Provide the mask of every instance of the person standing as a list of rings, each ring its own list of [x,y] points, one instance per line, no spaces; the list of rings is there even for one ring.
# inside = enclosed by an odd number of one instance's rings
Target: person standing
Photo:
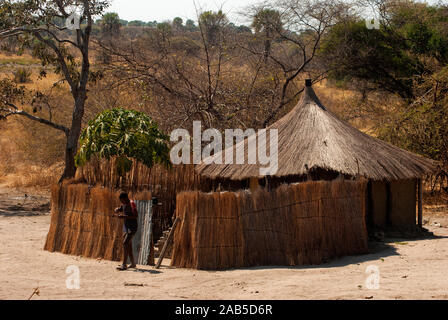
[[[134,202],[130,200],[127,193],[120,193],[119,199],[122,204],[121,206],[115,209],[115,213],[122,213],[116,216],[124,219],[123,229],[124,233],[123,238],[123,261],[122,265],[118,266],[116,270],[123,271],[129,268],[135,268],[136,266],[134,258],[132,244],[132,240],[137,231],[138,227],[138,214],[136,206]],[[127,266],[127,262],[128,256],[131,263],[129,267]]]

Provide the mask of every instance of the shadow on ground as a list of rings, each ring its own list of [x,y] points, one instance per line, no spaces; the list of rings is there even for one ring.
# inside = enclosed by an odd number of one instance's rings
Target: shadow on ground
[[[352,256],[347,256],[333,260],[323,264],[317,265],[289,266],[262,266],[246,268],[242,268],[242,270],[258,270],[275,269],[279,270],[284,269],[296,270],[329,268],[342,267],[355,264],[359,264],[371,261],[376,261],[393,256],[399,256],[396,246],[398,244],[402,244],[404,245],[411,242],[423,240],[432,240],[448,238],[448,237],[432,235],[433,236],[424,236],[417,238],[387,238],[382,242],[369,242],[369,252],[368,254]]]
[[[157,274],[161,274],[162,272],[157,270],[149,269],[141,269],[137,268],[133,270],[129,270],[129,271],[141,273]]]
[[[16,210],[0,209],[0,216],[7,217],[24,217],[43,216],[48,215],[51,213],[48,211],[40,211],[20,210]]]

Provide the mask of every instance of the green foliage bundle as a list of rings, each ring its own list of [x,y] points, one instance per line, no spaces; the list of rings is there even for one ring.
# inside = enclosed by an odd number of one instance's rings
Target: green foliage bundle
[[[89,122],[88,126],[81,135],[80,140],[80,147],[77,155],[75,159],[77,167],[85,165],[94,155],[100,158],[108,159],[112,157],[117,157],[118,165],[118,173],[122,176],[132,168],[132,158],[151,168],[155,164],[170,165],[169,156],[168,137],[159,130],[157,124],[147,115],[143,113],[119,108],[109,110],[106,110]]]

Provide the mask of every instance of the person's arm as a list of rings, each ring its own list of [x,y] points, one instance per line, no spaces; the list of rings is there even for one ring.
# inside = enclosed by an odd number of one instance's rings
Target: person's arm
[[[115,209],[114,210],[115,213],[124,212],[123,206],[121,206]],[[116,214],[114,215],[115,217],[124,218],[125,215],[123,214]]]

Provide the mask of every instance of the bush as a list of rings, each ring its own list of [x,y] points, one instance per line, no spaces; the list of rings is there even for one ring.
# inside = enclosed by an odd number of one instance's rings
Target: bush
[[[422,92],[419,97],[413,104],[404,107],[402,111],[395,114],[389,120],[381,129],[379,133],[381,138],[394,144],[414,152],[441,162],[448,167],[448,67],[446,67],[439,72],[425,78],[422,84],[416,87],[416,91]]]
[[[169,156],[168,137],[159,130],[157,125],[152,118],[143,113],[121,108],[112,109],[104,111],[94,119],[90,121],[86,129],[82,133],[80,139],[80,147],[75,159],[77,167],[83,166],[94,156],[99,156],[99,158],[108,159],[112,157],[118,157],[118,162],[117,170],[121,177],[131,170],[132,164],[132,158],[149,167],[158,164],[170,165]]]
[[[14,81],[17,83],[26,83],[31,81],[31,77],[32,73],[29,69],[25,68],[20,68],[13,72],[14,76]]]

